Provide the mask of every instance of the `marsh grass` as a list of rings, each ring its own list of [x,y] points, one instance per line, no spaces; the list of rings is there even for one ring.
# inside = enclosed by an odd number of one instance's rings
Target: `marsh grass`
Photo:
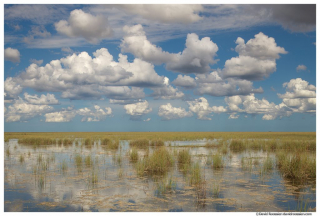
[[[8,146],[6,149],[6,156],[9,157],[10,155],[10,150]]]
[[[68,169],[68,165],[66,161],[64,160],[63,160],[60,165],[60,169],[61,173],[65,174],[66,173]]]
[[[38,165],[39,164],[42,162],[43,158],[42,154],[39,154],[37,158]]]
[[[106,146],[108,149],[117,150],[118,149],[120,144],[119,140],[112,140],[114,141],[110,141]]]
[[[94,171],[92,171],[90,178],[90,182],[92,185],[96,185],[98,182],[98,176],[96,172]]]
[[[130,145],[131,147],[144,148],[148,148],[149,144],[149,141],[146,139],[140,139],[136,140],[132,140],[130,141]]]
[[[93,165],[93,161],[90,155],[89,155],[85,157],[85,163],[86,167],[91,167]]]
[[[85,138],[84,145],[87,146],[91,146],[92,144],[91,139],[87,138],[86,140]]]
[[[222,155],[221,155],[217,153],[217,154],[212,155],[212,167],[215,169],[219,169],[223,168],[224,164],[223,163],[223,159]]]
[[[199,163],[196,163],[192,165],[190,171],[190,179],[189,181],[190,185],[198,185],[202,183],[203,182],[201,174],[201,167]]]
[[[19,158],[19,162],[22,164],[24,161],[25,160],[23,154],[21,154]]]
[[[118,178],[121,179],[122,179],[123,175],[123,169],[121,167],[118,171]]]
[[[136,164],[137,174],[141,176],[145,174],[152,175],[162,175],[166,173],[172,166],[174,161],[172,156],[168,150],[164,147],[159,147],[161,148],[156,149],[152,154],[147,157],[143,158],[143,160],[141,160]]]
[[[192,163],[191,162],[191,155],[189,151],[190,150],[185,149],[180,151],[179,150],[178,157],[178,161],[179,165],[188,164]]]
[[[241,169],[245,171],[252,171],[253,169],[253,162],[254,160],[250,157],[251,158],[243,157],[241,159]]]
[[[152,140],[150,144],[152,146],[164,146],[164,141],[163,141],[160,139],[155,139],[157,140]]]
[[[130,156],[129,154],[130,158],[130,161],[133,162],[137,162],[139,158],[138,151],[136,148],[132,148],[130,152]]]
[[[289,154],[287,152],[281,151],[283,152],[279,152],[276,154],[277,162],[277,166],[279,170],[285,178],[300,182],[305,181],[309,179],[315,179],[316,177],[316,160],[315,156],[310,156],[310,154],[303,153],[297,152]]]
[[[229,146],[230,150],[234,152],[240,152],[245,150],[246,148],[245,144],[242,140],[236,139],[232,139]]]
[[[220,193],[220,184],[218,182],[214,182],[212,186],[213,197],[214,196],[216,198],[218,198]]]
[[[156,189],[155,193],[157,196],[165,195],[167,193],[171,193],[175,191],[177,184],[175,180],[172,177],[168,178],[164,178],[160,180],[157,184],[157,191]]]
[[[101,140],[101,145],[108,145],[112,142],[109,138],[105,138]]]
[[[74,161],[77,168],[80,173],[82,170],[82,158],[78,153],[75,157]]]
[[[299,212],[306,212],[308,211],[310,207],[308,206],[309,202],[309,199],[303,200],[305,199],[299,199],[297,205],[296,211]]]

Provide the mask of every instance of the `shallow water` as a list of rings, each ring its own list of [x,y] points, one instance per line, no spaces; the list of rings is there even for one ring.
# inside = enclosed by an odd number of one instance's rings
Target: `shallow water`
[[[315,182],[310,182],[303,185],[295,185],[284,179],[275,167],[275,154],[261,151],[248,151],[241,153],[233,153],[229,151],[223,157],[224,165],[223,169],[214,169],[207,162],[208,155],[218,150],[201,147],[194,147],[194,145],[203,145],[205,141],[181,141],[167,147],[176,158],[177,153],[183,149],[189,149],[192,156],[192,163],[200,162],[202,169],[202,175],[205,180],[203,188],[199,189],[189,184],[189,176],[180,171],[177,162],[164,177],[138,177],[133,163],[129,162],[129,154],[130,148],[127,141],[121,141],[119,150],[109,150],[97,143],[92,148],[88,148],[74,143],[68,146],[58,145],[52,145],[36,148],[31,145],[18,144],[17,140],[10,140],[4,147],[5,154],[4,165],[4,211],[11,211],[189,211],[247,211],[251,212],[299,211],[301,205],[307,203],[307,211],[315,211],[316,203],[316,197]],[[273,169],[260,175],[262,163],[268,156],[273,162]],[[175,183],[172,190],[163,191],[159,190],[161,183],[170,179]],[[241,158],[255,161],[254,165],[244,167]],[[86,156],[92,156],[92,165],[86,165],[84,161]],[[81,156],[83,161],[81,166],[76,164],[76,155]],[[138,153],[140,158],[146,154],[146,149],[139,149]],[[214,186],[219,186],[219,193],[214,193]],[[150,153],[155,149],[151,146]]]

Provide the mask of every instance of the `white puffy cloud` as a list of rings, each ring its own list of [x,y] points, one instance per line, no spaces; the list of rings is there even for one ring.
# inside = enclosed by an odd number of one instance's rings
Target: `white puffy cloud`
[[[170,99],[168,100],[176,99],[180,99],[184,97],[184,93],[173,87],[169,84],[169,79],[166,77],[164,77],[164,82],[162,87],[159,87],[151,88],[153,91],[154,92],[150,95],[152,96],[156,99]]]
[[[23,72],[13,78],[9,76],[5,82],[5,91],[10,95],[19,94],[23,87],[28,87],[40,91],[62,92],[62,97],[72,99],[91,99],[89,98],[98,99],[103,95],[115,99],[139,99],[144,96],[143,89],[133,87],[149,87],[164,86],[164,77],[160,76],[156,73],[152,64],[135,58],[132,63],[127,61],[127,56],[119,54],[119,62],[114,61],[107,49],[102,48],[93,53],[94,59],[86,52],[82,52],[78,54],[73,54],[59,60],[53,60],[49,63],[43,66],[32,64]],[[133,86],[131,89],[127,86]]]
[[[81,37],[85,38],[89,42],[95,44],[101,40],[112,36],[112,30],[109,25],[107,19],[101,15],[95,16],[85,12],[80,9],[77,9],[70,12],[70,16],[68,21],[64,20],[60,20],[60,21],[54,24],[57,31],[61,34],[66,35],[70,37]]]
[[[225,107],[221,106],[214,106],[210,107],[208,102],[206,98],[202,97],[198,98],[200,99],[195,99],[194,101],[190,101],[186,102],[189,104],[189,110],[197,114],[197,118],[203,120],[210,120],[212,119],[208,117],[209,114],[213,112],[214,113],[222,113],[227,111],[227,109]]]
[[[42,94],[39,98],[37,95],[29,95],[28,93],[24,93],[24,95],[25,101],[26,101],[31,104],[42,105],[50,105],[59,104],[59,101],[56,99],[54,94],[47,93],[47,95]]]
[[[10,122],[23,120],[27,120],[36,116],[39,115],[49,112],[53,110],[53,107],[46,105],[40,105],[30,104],[23,100],[23,99],[20,98],[16,100],[15,99],[13,104],[9,106],[8,106],[7,110],[5,114],[5,118],[6,122]]]
[[[151,120],[151,118],[148,118],[144,120],[143,121],[147,122]]]
[[[253,93],[247,96],[239,96],[239,95],[228,97],[225,98],[225,101],[228,105],[228,109],[232,113],[229,118],[233,118],[235,117],[237,112],[240,113],[244,113],[254,115],[261,114],[265,115],[261,118],[264,120],[272,120],[278,117],[289,116],[292,114],[292,111],[282,103],[278,105],[271,103],[265,99],[264,98],[260,100],[256,98],[254,94]]]
[[[76,113],[72,110],[63,110],[63,111],[47,113],[45,114],[45,118],[46,118],[45,122],[69,122],[75,117]]]
[[[298,71],[302,71],[300,70],[304,71],[307,70],[307,67],[304,65],[298,65],[296,69]]]
[[[186,48],[180,53],[171,53],[163,51],[160,47],[158,47],[150,42],[147,38],[143,29],[142,25],[136,25],[131,27],[125,26],[124,29],[125,35],[120,46],[123,52],[129,52],[142,59],[146,61],[151,62],[155,64],[160,64],[165,63],[167,70],[189,74],[192,73],[205,73],[210,71],[210,65],[215,63],[216,61],[214,58],[218,50],[218,46],[211,41],[209,37],[205,37],[200,40],[197,34],[193,33],[187,35],[186,44]]]
[[[16,63],[20,62],[20,54],[19,50],[9,47],[5,49],[4,52],[4,59],[8,61],[10,61],[14,63]]]
[[[239,117],[240,116],[235,113],[231,113],[233,114],[230,114],[228,119],[238,119]]]
[[[285,94],[279,94],[277,95],[281,98],[315,98],[316,96],[316,88],[315,86],[310,84],[306,81],[301,79],[302,78],[298,78],[294,79],[291,79],[290,81],[283,84],[283,87],[286,87],[286,91],[287,90]]]
[[[30,62],[35,64],[40,65],[43,63],[43,60],[30,59]]]
[[[279,54],[287,54],[287,52],[284,48],[277,46],[277,45],[274,38],[270,37],[269,37],[261,32],[257,34],[256,34],[254,39],[251,39],[247,41],[247,43],[240,37],[237,38],[236,43],[238,44],[235,49],[239,54],[241,56],[248,56],[263,60],[269,59],[271,60],[278,59],[280,58]]]
[[[205,94],[213,96],[222,96],[243,95],[247,95],[251,93],[263,93],[263,89],[260,87],[257,89],[254,88],[252,82],[247,80],[238,79],[230,78],[226,79],[222,79],[219,74],[220,71],[214,71],[209,74],[200,74],[196,76],[196,81],[198,84],[198,86],[195,91],[196,94],[201,95]]]
[[[89,121],[87,122],[95,121],[99,121],[103,120],[106,116],[110,116],[112,113],[112,109],[109,107],[105,107],[104,109],[97,105],[95,105],[94,108],[94,110],[92,110],[86,107],[81,109],[77,110],[77,114],[83,116],[82,120],[80,121]]]
[[[184,24],[196,22],[202,19],[197,13],[200,12],[204,9],[202,5],[198,5],[186,4],[184,5],[180,4],[174,5],[176,4],[159,4],[161,5],[153,4],[147,4],[149,5],[141,4],[132,4],[128,5],[116,5],[117,7],[130,13],[139,15],[146,19],[152,20],[165,23],[186,23]]]
[[[21,85],[17,83],[14,78],[10,77],[9,77],[5,80],[4,84],[5,98],[12,98],[21,93],[22,89],[24,89],[20,86]]]
[[[237,45],[235,49],[239,54],[239,57],[234,57],[230,59],[225,62],[225,66],[222,72],[222,76],[225,78],[231,78],[229,77],[251,80],[261,80],[267,77],[271,74],[276,71],[276,59],[280,58],[279,54],[285,54],[288,52],[283,48],[278,46],[275,42],[274,38],[266,36],[261,32],[258,34],[256,34],[254,39],[250,39],[247,43],[240,37],[236,40]]]
[[[178,119],[180,118],[189,117],[193,115],[192,112],[188,111],[188,113],[184,108],[178,107],[180,108],[174,107],[169,103],[165,104],[167,105],[161,105],[159,108],[158,115],[163,118],[161,119],[164,120]]]
[[[182,87],[186,89],[192,89],[196,87],[197,85],[197,84],[194,78],[191,77],[187,75],[181,75],[179,74],[177,78],[172,82],[174,85]]]
[[[315,113],[316,111],[316,88],[315,86],[300,78],[295,78],[297,79],[291,79],[290,81],[283,84],[283,87],[286,87],[286,91],[285,94],[278,94],[278,97],[283,99],[283,103],[288,107],[290,107],[293,111],[294,112],[310,112]]]
[[[147,114],[151,112],[152,110],[153,109],[149,107],[149,105],[148,101],[142,101],[132,104],[128,104],[124,106],[124,108],[126,111],[126,113],[130,115],[130,119],[133,120],[141,120],[141,118],[142,116]]]
[[[140,58],[146,61],[151,62],[155,64],[161,64],[170,61],[170,59],[175,57],[175,55],[164,51],[162,51],[161,47],[157,47],[157,46],[148,41],[142,26],[141,24],[133,26],[129,27],[130,26],[125,26],[124,25],[123,30],[125,34],[122,41],[121,45],[120,45],[122,52],[128,52],[134,54],[135,56]]]

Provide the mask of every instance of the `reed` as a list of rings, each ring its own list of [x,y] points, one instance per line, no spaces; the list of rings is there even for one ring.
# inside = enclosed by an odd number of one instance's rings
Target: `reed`
[[[139,158],[138,152],[136,148],[132,148],[130,154],[130,161],[135,162],[137,162]]]
[[[162,148],[157,149],[149,156],[138,162],[136,166],[138,174],[141,175],[147,174],[158,175],[162,175],[164,174],[172,167],[173,163],[173,157],[165,147],[160,147]]]
[[[138,140],[132,140],[130,141],[130,145],[131,147],[146,148],[149,146],[149,141],[146,139],[140,139]]]

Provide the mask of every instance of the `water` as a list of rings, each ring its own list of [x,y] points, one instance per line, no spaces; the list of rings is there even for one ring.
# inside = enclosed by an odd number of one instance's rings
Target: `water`
[[[223,156],[224,168],[216,170],[206,163],[208,155],[217,150],[199,146],[204,144],[204,140],[188,142],[179,141],[170,147],[166,142],[166,147],[174,154],[183,149],[189,149],[192,156],[192,163],[199,162],[202,168],[202,175],[205,180],[204,186],[200,190],[189,184],[190,175],[182,173],[176,163],[164,177],[138,177],[133,163],[129,162],[129,154],[130,148],[127,141],[121,141],[119,150],[109,150],[97,143],[92,148],[88,148],[74,143],[68,146],[58,145],[53,145],[35,148],[31,145],[18,144],[17,140],[10,140],[4,147],[5,154],[4,165],[4,211],[131,211],[191,212],[196,211],[247,211],[251,212],[298,211],[300,206],[307,201],[307,207],[309,211],[315,211],[316,203],[316,197],[315,182],[310,182],[303,185],[295,185],[284,179],[274,165],[272,170],[260,175],[260,168],[267,155],[275,162],[275,154],[261,151],[248,151],[241,153],[229,153]],[[94,164],[87,166],[84,162],[78,167],[75,161],[76,155],[81,155],[83,160],[90,155]],[[159,187],[161,181],[168,181],[170,178],[174,183],[173,189],[162,192]],[[249,160],[256,160],[256,164],[246,168],[242,164],[242,156]],[[140,148],[138,152],[140,159],[146,154],[146,150]],[[213,192],[214,185],[218,185],[220,189],[218,195]],[[150,153],[155,149],[151,146]],[[6,155],[9,148],[10,155]],[[21,163],[21,154],[24,159]],[[194,146],[190,149],[188,145]]]

